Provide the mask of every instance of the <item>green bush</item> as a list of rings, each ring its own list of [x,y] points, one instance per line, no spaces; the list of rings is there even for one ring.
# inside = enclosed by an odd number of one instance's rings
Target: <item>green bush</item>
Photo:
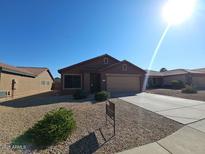
[[[184,88],[184,83],[180,80],[172,80],[171,82],[173,90],[174,89],[180,89]]]
[[[110,96],[110,94],[106,91],[102,91],[95,94],[95,100],[98,101],[103,101],[107,100]]]
[[[21,144],[25,143],[27,144],[31,144],[40,148],[41,146],[42,148],[50,145],[55,144],[61,141],[66,140],[68,136],[70,136],[73,131],[76,127],[76,123],[73,114],[73,112],[64,108],[59,108],[61,109],[56,109],[51,111],[46,114],[42,120],[38,121],[35,125],[22,135],[15,139],[13,143],[14,144]]]
[[[197,89],[196,89],[193,87],[189,85],[186,85],[185,88],[182,89],[182,93],[197,93]]]
[[[73,93],[73,98],[76,99],[83,99],[87,97],[87,93],[82,90],[76,90],[74,94]]]

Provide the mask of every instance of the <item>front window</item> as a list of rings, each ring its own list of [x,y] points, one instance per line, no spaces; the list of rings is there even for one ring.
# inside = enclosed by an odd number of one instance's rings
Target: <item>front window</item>
[[[45,81],[41,81],[41,85],[45,85]]]
[[[81,75],[64,75],[64,88],[68,89],[70,88],[73,89],[71,88],[76,89],[80,89],[81,87]]]

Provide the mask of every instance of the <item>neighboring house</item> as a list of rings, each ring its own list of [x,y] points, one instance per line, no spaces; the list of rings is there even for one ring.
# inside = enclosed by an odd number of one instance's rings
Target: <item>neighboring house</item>
[[[121,61],[118,60],[114,58],[109,55],[105,54],[106,55],[98,56],[98,57],[87,60],[74,65],[61,69],[58,71],[61,75],[62,92],[64,93],[71,94],[77,90],[77,89],[81,89],[89,93],[94,93],[102,90],[106,90],[113,93],[115,92],[119,93],[120,92],[134,92],[139,93],[142,89],[143,82],[144,76],[146,72],[140,68],[129,62],[125,60]]]
[[[185,69],[179,69],[171,70],[163,72],[151,71],[149,73],[148,87],[167,87],[171,86],[171,81],[176,80],[180,80],[184,82],[185,84],[189,84],[194,86],[199,89],[205,89],[205,68],[201,68],[203,69],[195,69],[191,70]]]
[[[149,88],[157,88],[162,87],[163,83],[163,74],[160,72],[155,71],[151,70],[150,72],[149,70],[149,74],[146,74],[149,76],[147,86]]]
[[[16,67],[1,63],[0,64],[0,101],[4,100],[8,100],[27,96],[41,93],[50,91],[53,82],[53,78],[50,72],[47,68],[29,67]]]

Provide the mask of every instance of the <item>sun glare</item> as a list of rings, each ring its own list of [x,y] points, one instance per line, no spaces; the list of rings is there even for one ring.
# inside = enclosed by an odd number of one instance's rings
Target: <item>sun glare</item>
[[[169,23],[167,24],[174,25],[179,24],[181,23],[191,16],[195,7],[196,3],[196,0],[168,0],[164,7],[163,8],[163,15],[164,19]]]

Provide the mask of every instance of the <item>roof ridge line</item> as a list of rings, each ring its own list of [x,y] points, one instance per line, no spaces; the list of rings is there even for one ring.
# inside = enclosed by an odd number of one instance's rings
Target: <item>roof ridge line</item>
[[[64,70],[67,69],[71,68],[72,67],[80,65],[90,61],[94,60],[98,58],[100,58],[104,56],[107,56],[117,61],[119,61],[119,60],[115,58],[108,54],[105,54],[98,56],[85,60],[75,64],[71,65],[67,67],[65,67],[61,69],[58,70],[59,73]]]
[[[26,66],[15,66],[18,68],[36,68],[49,69],[46,67],[38,67]]]

